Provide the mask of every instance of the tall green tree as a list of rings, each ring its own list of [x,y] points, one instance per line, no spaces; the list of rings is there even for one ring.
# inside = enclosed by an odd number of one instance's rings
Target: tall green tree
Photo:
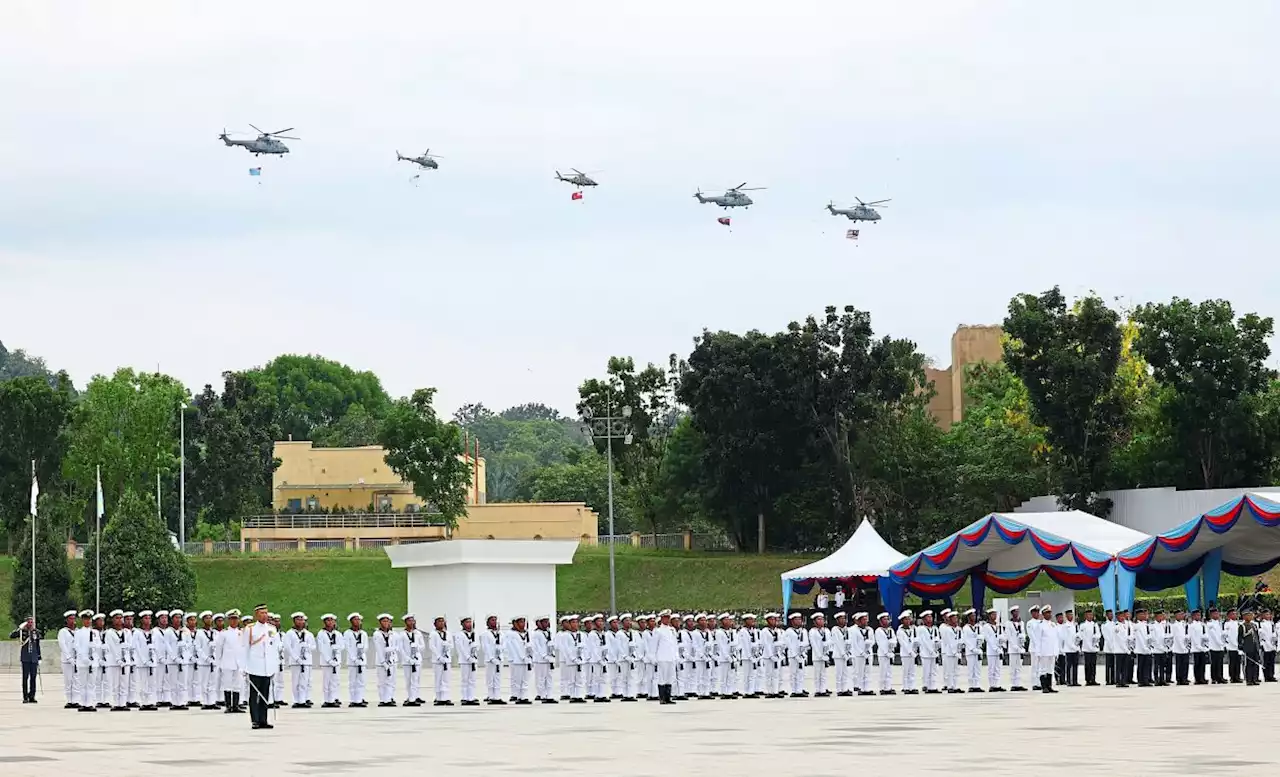
[[[31,376],[43,378],[53,385],[57,384],[57,377],[48,368],[43,358],[28,355],[23,349],[9,350],[0,341],[0,381],[6,381],[14,378]]]
[[[20,533],[29,509],[29,498],[32,474],[31,461],[35,462],[37,475],[46,493],[52,493],[58,486],[62,459],[66,450],[67,437],[65,433],[73,402],[73,390],[66,372],[56,375],[56,386],[51,386],[44,376],[29,375],[0,382],[0,518],[11,550],[15,535]]]
[[[157,373],[138,373],[123,367],[111,377],[97,376],[91,380],[72,412],[68,447],[62,471],[77,493],[88,496],[94,494],[97,467],[101,467],[104,495],[111,502],[129,490],[139,494],[155,492],[157,475],[172,479],[178,472],[179,414],[181,407],[189,402],[188,392],[175,378]]]
[[[1059,288],[1055,287],[1040,295],[1022,294],[1011,300],[1004,324],[1006,365],[1025,385],[1031,401],[1033,422],[1045,429],[1056,482],[1054,491],[1065,509],[1079,509],[1103,516],[1110,512],[1110,501],[1097,495],[1107,486],[1112,452],[1125,425],[1125,413],[1116,391],[1116,375],[1121,353],[1121,334],[1118,315],[1095,296],[1088,296],[1069,308]]]
[[[37,519],[35,564],[36,592],[36,622],[47,630],[54,630],[63,622],[62,613],[75,607],[70,596],[71,580],[65,545],[57,528],[42,516]],[[15,621],[23,619],[31,614],[32,574],[32,536],[29,519],[17,552],[16,566],[10,598],[10,612]],[[43,497],[39,513],[44,513]]]
[[[100,541],[91,541],[84,558],[84,573],[80,578],[81,600],[88,603],[94,600],[98,555],[101,551],[101,596],[103,606],[134,610],[177,607],[186,609],[196,601],[196,578],[186,556],[173,546],[168,529],[157,516],[155,502],[148,492],[139,492],[127,489],[113,509],[108,508],[108,520]]]
[[[590,448],[580,448],[573,451],[565,461],[529,469],[522,480],[518,492],[524,500],[539,502],[583,502],[602,517],[601,533],[608,532],[603,520],[607,507],[607,486],[606,463],[603,457]],[[615,494],[615,532],[620,533],[630,532],[633,527],[627,504],[619,494]]]
[[[211,525],[224,526],[246,516],[270,510],[272,476],[280,462],[273,455],[274,444],[280,437],[274,398],[242,373],[228,372],[224,374],[224,388],[220,395],[209,385],[195,399],[187,421],[187,452],[188,470],[186,515],[192,529],[198,520]]]
[[[339,422],[355,404],[372,418],[381,420],[390,408],[391,401],[374,372],[358,371],[344,364],[315,355],[282,355],[262,367],[247,371],[246,375],[264,392],[272,397],[277,411],[277,422],[283,434],[295,440],[311,440],[318,429]]]
[[[1237,318],[1228,300],[1209,300],[1197,304],[1177,297],[1169,303],[1150,303],[1136,308],[1132,318],[1139,328],[1136,349],[1150,365],[1157,381],[1171,391],[1160,408],[1172,431],[1174,440],[1173,453],[1182,460],[1177,486],[1204,489],[1261,485],[1273,462],[1280,433],[1273,420],[1260,414],[1262,395],[1276,375],[1265,363],[1271,352],[1267,342],[1274,332],[1274,320],[1251,313]]]
[[[462,431],[457,424],[442,421],[433,409],[434,388],[417,389],[410,398],[397,400],[388,411],[379,431],[379,442],[386,450],[386,461],[398,475],[413,484],[414,493],[435,509],[452,526],[466,514],[466,492],[472,469],[462,458]]]
[[[348,407],[345,414],[336,421],[314,428],[312,438],[317,447],[356,447],[376,444],[380,420],[371,414],[361,405],[357,403]]]

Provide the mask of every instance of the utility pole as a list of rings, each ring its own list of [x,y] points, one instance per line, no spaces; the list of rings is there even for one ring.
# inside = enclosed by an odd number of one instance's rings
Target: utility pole
[[[622,440],[624,444],[630,444],[633,438],[630,427],[632,408],[628,406],[622,407],[619,415],[613,415],[612,396],[612,388],[606,397],[606,415],[596,417],[589,408],[584,409],[582,430],[590,441],[603,437],[606,441],[608,484],[609,562],[610,594],[610,614],[617,614],[616,591],[616,575],[614,541],[614,512],[612,442],[616,438]]]

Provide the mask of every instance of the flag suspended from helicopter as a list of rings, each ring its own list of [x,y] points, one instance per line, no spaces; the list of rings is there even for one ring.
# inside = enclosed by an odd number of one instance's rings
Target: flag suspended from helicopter
[[[731,226],[731,218],[727,217],[720,217],[716,219],[718,223],[725,226]]]
[[[579,191],[574,191],[571,196],[571,200],[576,201],[583,199],[583,192]]]
[[[260,167],[249,168],[249,176],[260,176],[262,168]]]
[[[855,229],[849,229],[846,233],[846,237],[850,240],[857,240],[859,236],[859,230]]]

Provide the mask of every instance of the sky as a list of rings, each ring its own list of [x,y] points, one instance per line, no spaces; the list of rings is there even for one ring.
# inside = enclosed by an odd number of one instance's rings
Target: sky
[[[78,385],[123,365],[173,374],[194,390],[282,353],[317,353],[377,373],[393,396],[434,385],[443,413],[477,400],[494,408],[539,401],[571,412],[581,380],[601,374],[611,354],[664,365],[669,354],[687,355],[702,330],[773,331],[833,304],[869,309],[877,333],[913,339],[939,366],[949,363],[949,338],[959,324],[999,323],[1012,296],[1060,285],[1069,296],[1094,292],[1127,305],[1174,297],[1231,299],[1241,312],[1278,313],[1280,177],[1280,6],[1269,1],[1136,3],[939,0],[935,2],[484,2],[280,2],[6,0],[0,15],[0,337],[70,372]],[[287,158],[257,158],[217,141],[221,130],[248,131],[250,122],[266,130],[295,127]],[[747,181],[757,205],[728,214],[691,196]],[[892,197],[878,224],[851,224],[823,207]],[[576,202],[553,172],[573,167],[593,172],[601,185]],[[395,155],[428,149],[444,158],[417,181]]]

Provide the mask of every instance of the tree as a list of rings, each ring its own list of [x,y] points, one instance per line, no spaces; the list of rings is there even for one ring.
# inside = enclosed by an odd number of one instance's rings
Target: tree
[[[62,613],[75,608],[70,595],[71,579],[65,546],[56,527],[42,516],[37,519],[36,544],[36,622],[46,629],[54,629],[63,622]],[[31,614],[32,573],[32,537],[29,516],[17,557],[10,604],[10,613],[15,620],[20,620]],[[39,512],[43,514],[45,500],[42,498]]]
[[[272,476],[280,461],[274,458],[274,444],[280,437],[273,397],[242,373],[228,372],[224,374],[224,388],[220,396],[209,386],[194,400],[187,427],[187,457],[189,472],[187,487],[187,517],[193,527],[198,520],[213,525],[226,525],[243,517],[270,509]]]
[[[0,341],[0,382],[21,377],[37,377],[45,379],[52,385],[56,385],[58,378],[48,368],[44,360],[39,357],[29,356],[22,348],[10,352]]]
[[[389,409],[379,431],[379,442],[386,450],[386,462],[397,474],[413,484],[414,493],[440,513],[451,527],[466,514],[467,486],[472,473],[470,465],[462,459],[462,432],[458,425],[441,421],[436,414],[432,405],[435,388],[416,389],[411,398],[398,400]]]
[[[526,403],[503,410],[499,415],[502,418],[509,421],[544,421],[561,422],[569,420],[558,411],[541,403]]]
[[[369,416],[381,420],[390,407],[391,401],[374,372],[356,370],[346,365],[315,355],[282,355],[260,368],[245,373],[263,392],[273,397],[277,411],[277,422],[282,433],[292,440],[311,440],[317,429],[338,422],[355,405],[360,405]]]
[[[607,483],[606,464],[605,459],[590,448],[582,448],[575,451],[567,461],[530,469],[520,484],[519,492],[526,500],[541,502],[583,502],[603,518],[607,509]],[[632,525],[622,509],[615,514],[615,530],[619,533],[630,531]],[[620,502],[615,494],[615,502]]]
[[[1264,365],[1271,353],[1267,341],[1273,333],[1273,319],[1250,313],[1237,319],[1229,301],[1212,299],[1198,304],[1176,297],[1169,303],[1142,304],[1132,315],[1139,330],[1135,348],[1152,368],[1155,379],[1169,391],[1159,409],[1173,435],[1172,453],[1179,461],[1176,486],[1206,489],[1260,485],[1271,468],[1279,436],[1274,424],[1260,415],[1261,398],[1276,374]]]
[[[80,583],[82,601],[93,601],[99,552],[101,552],[101,594],[103,605],[138,611],[145,608],[190,607],[196,600],[196,579],[186,557],[172,545],[168,528],[157,518],[155,501],[148,492],[139,493],[130,489],[125,491],[113,510],[108,509],[108,520],[103,529],[101,540],[91,542],[86,552]]]
[[[177,473],[179,436],[178,415],[181,406],[189,401],[188,392],[175,378],[158,373],[135,373],[132,369],[122,368],[111,377],[97,376],[92,379],[72,413],[67,454],[62,467],[63,474],[79,494],[88,495],[95,493],[96,468],[101,467],[103,493],[110,501],[130,490],[136,493],[155,493],[157,474],[171,478]]]
[[[60,467],[66,447],[65,427],[69,419],[73,400],[73,391],[66,372],[56,375],[56,387],[52,387],[43,376],[29,375],[0,382],[0,518],[11,548],[13,539],[20,533],[28,513],[33,459],[36,464],[36,474],[48,494],[54,491],[60,479]]]
[[[316,427],[313,434],[314,444],[318,447],[356,447],[376,444],[380,421],[357,403],[350,406],[342,417],[336,421]]]
[[[1038,296],[1023,294],[1011,300],[1004,324],[1006,365],[1025,385],[1031,401],[1033,422],[1045,429],[1056,482],[1054,490],[1063,508],[1084,510],[1103,517],[1110,511],[1110,501],[1096,496],[1105,486],[1110,473],[1111,453],[1124,427],[1125,414],[1114,387],[1122,347],[1118,315],[1095,296],[1084,297],[1070,310],[1058,287]]]

